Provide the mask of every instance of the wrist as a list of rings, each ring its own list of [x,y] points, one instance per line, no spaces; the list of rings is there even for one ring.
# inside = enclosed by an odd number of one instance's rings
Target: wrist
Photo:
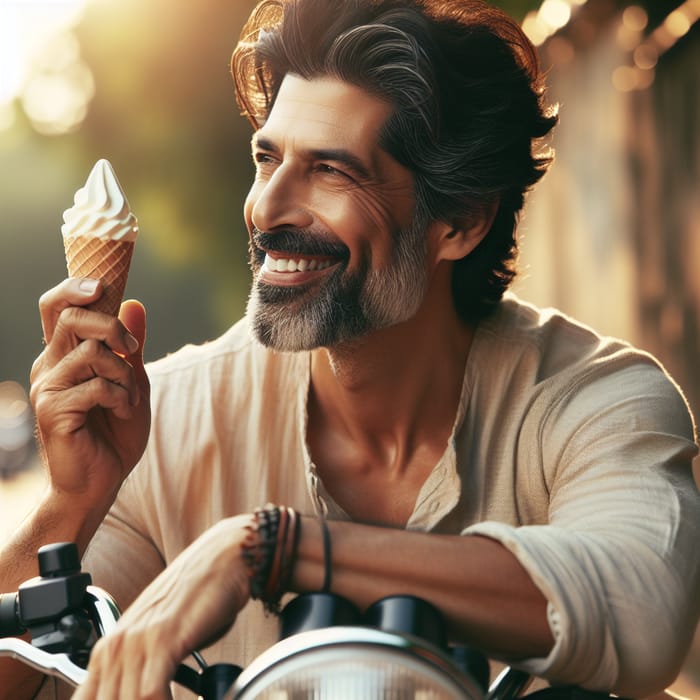
[[[332,539],[328,521],[323,517],[303,516],[302,521],[302,536],[299,543],[289,590],[299,593],[306,592],[330,592],[333,585],[333,554]]]
[[[35,527],[39,524],[41,530],[49,535],[52,542],[74,542],[78,547],[81,556],[112,505],[114,498],[103,499],[101,503],[87,503],[77,495],[68,493],[48,484],[36,508],[30,521],[35,523]]]

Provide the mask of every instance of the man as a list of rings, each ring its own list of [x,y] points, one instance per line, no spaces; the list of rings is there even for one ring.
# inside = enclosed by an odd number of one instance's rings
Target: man
[[[85,553],[84,567],[128,609],[117,632],[95,647],[88,680],[76,698],[166,698],[168,678],[186,654],[219,638],[208,659],[246,663],[275,639],[276,624],[250,594],[274,606],[280,594],[329,588],[363,607],[386,594],[411,593],[431,601],[447,616],[451,636],[550,680],[642,698],[666,686],[677,674],[696,622],[698,496],[689,465],[696,451],[692,421],[681,394],[653,359],[616,340],[605,339],[553,311],[542,312],[504,293],[514,274],[515,224],[526,191],[542,176],[549,158],[536,149],[557,118],[545,108],[535,52],[515,23],[483,2],[427,0],[264,0],[253,13],[233,58],[239,104],[255,126],[252,150],[257,173],[245,205],[254,280],[246,318],[210,345],[186,349],[149,367],[152,396],[140,353],[146,333],[143,307],[131,301],[122,307],[121,322],[80,308],[99,297],[101,287],[87,280],[67,280],[41,298],[46,348],[34,367],[32,395],[51,483],[47,496],[3,556],[4,591],[32,573],[35,547],[49,540],[76,540]],[[7,666],[0,686],[14,698],[32,695],[40,680]],[[317,515],[328,516],[329,557]],[[271,508],[252,516],[253,508],[269,502],[292,508]]]

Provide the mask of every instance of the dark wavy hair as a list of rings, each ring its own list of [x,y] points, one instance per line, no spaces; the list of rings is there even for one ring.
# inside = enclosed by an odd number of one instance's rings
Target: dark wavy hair
[[[249,18],[232,58],[231,65],[239,107],[256,129],[266,121],[287,72],[308,79],[327,75],[351,83],[392,103],[395,109],[381,133],[381,147],[415,175],[416,215],[424,221],[466,222],[497,205],[496,214],[488,234],[469,255],[455,263],[452,283],[455,306],[462,319],[474,321],[488,314],[500,300],[516,274],[517,245],[516,224],[527,191],[542,177],[553,157],[548,149],[538,153],[538,140],[546,136],[557,122],[556,109],[545,107],[543,80],[536,51],[517,23],[501,11],[480,0],[262,0]]]

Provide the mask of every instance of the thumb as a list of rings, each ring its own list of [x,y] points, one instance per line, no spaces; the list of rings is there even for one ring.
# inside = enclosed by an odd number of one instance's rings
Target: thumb
[[[141,371],[143,370],[143,352],[146,339],[146,312],[144,307],[139,301],[133,300],[127,300],[122,303],[119,313],[119,319],[133,336],[137,339],[139,346],[133,355],[128,357],[129,362],[136,368]]]

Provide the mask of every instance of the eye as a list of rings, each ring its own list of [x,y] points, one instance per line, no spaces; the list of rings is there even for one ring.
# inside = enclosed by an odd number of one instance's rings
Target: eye
[[[253,154],[253,159],[256,169],[256,171],[261,172],[269,171],[277,165],[277,159],[272,154],[262,151],[258,151]]]
[[[274,162],[275,160],[274,156],[270,153],[265,151],[256,151],[253,155],[253,160],[257,163],[263,164],[264,163]]]
[[[321,163],[316,166],[317,172],[331,176],[340,178],[354,182],[354,178],[347,173],[327,163]]]

